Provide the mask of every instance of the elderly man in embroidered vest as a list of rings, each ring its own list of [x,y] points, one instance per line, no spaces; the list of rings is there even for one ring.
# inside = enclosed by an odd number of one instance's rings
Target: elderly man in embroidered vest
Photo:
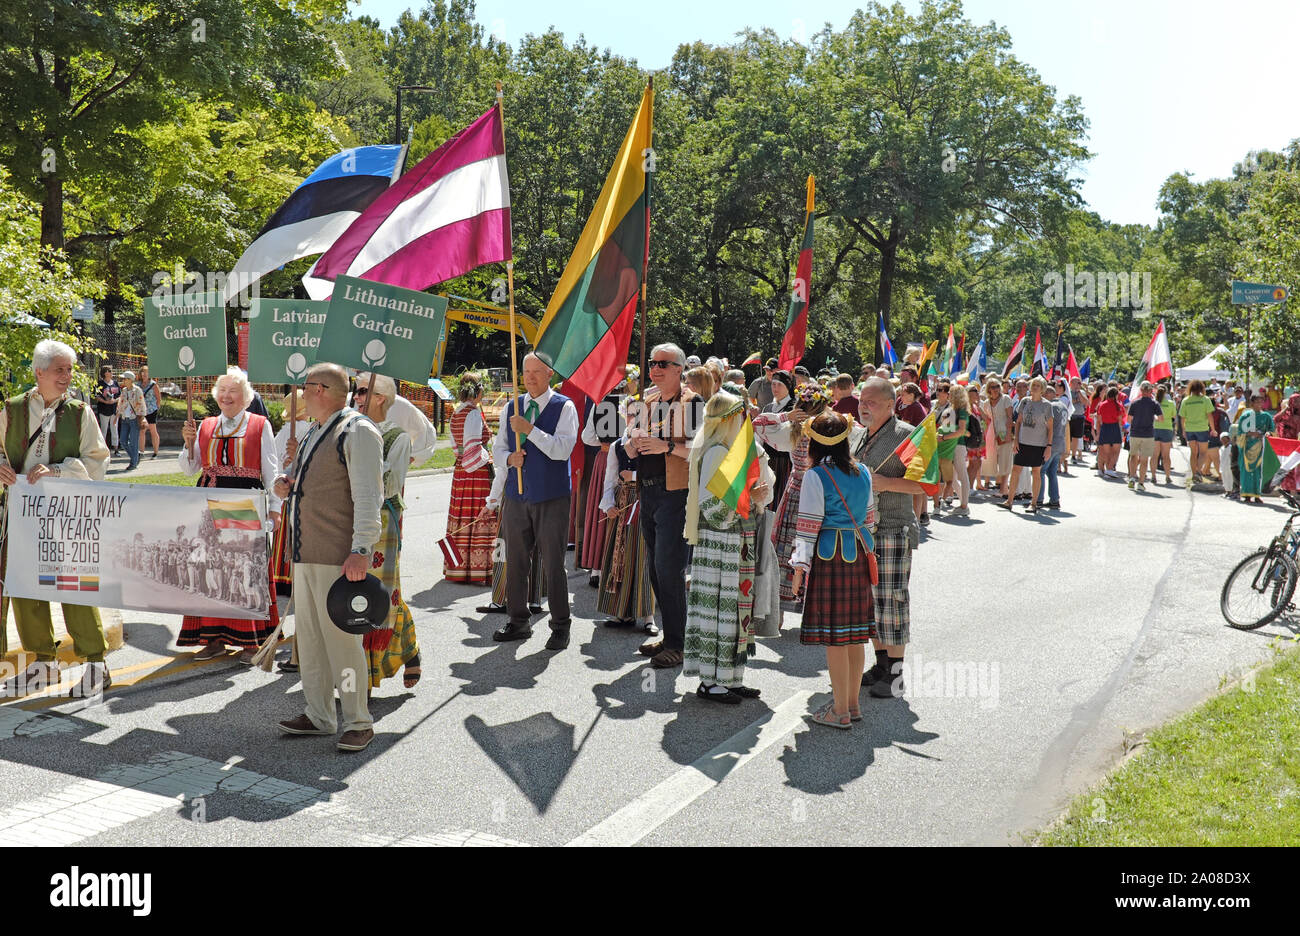
[[[579,423],[576,408],[570,399],[548,388],[554,372],[542,355],[529,354],[524,357],[522,379],[527,395],[513,398],[503,412],[493,447],[493,460],[498,472],[480,517],[487,520],[501,506],[500,535],[506,542],[506,603],[509,620],[492,635],[496,641],[522,640],[532,636],[528,605],[530,559],[538,553],[540,574],[547,587],[551,634],[545,646],[549,650],[563,650],[568,646],[571,622],[567,575],[564,564],[571,495],[569,458],[578,439]],[[522,399],[523,414],[515,411]],[[519,474],[522,470],[523,484],[520,494]]]
[[[640,649],[658,669],[682,665],[685,638],[687,545],[685,541],[689,443],[702,421],[703,401],[681,383],[686,356],[676,344],[660,344],[653,349],[648,363],[653,388],[646,392],[640,420],[629,419],[625,448],[636,455],[640,522],[648,557],[647,569],[662,621],[662,640],[645,643]]]
[[[383,500],[382,439],[376,425],[346,404],[349,381],[341,366],[319,363],[309,370],[303,385],[304,407],[315,424],[298,447],[288,475],[276,479],[275,494],[292,500],[288,519],[292,549],[297,651],[307,712],[278,724],[286,734],[334,734],[338,727],[333,691],[339,690],[345,729],[336,746],[342,751],[363,750],[374,737],[367,701],[368,663],[361,636],[344,632],[333,624],[325,607],[328,592],[341,573],[350,581],[363,581],[371,564],[371,552],[381,533],[380,509]]]
[[[110,455],[90,406],[69,397],[76,352],[62,341],[46,340],[36,344],[32,362],[37,387],[6,402],[0,414],[0,437],[3,441],[5,459],[0,465],[0,483],[6,488],[16,482],[20,470],[30,484],[39,484],[44,477],[103,481]],[[14,597],[15,620],[24,649],[36,656],[36,662],[0,688],[0,696],[9,697],[57,683],[59,670],[49,602]],[[74,696],[90,696],[108,687],[112,681],[104,660],[106,644],[97,608],[62,604],[63,616],[77,655],[88,661],[81,682],[71,690]],[[5,618],[0,602],[0,624]]]

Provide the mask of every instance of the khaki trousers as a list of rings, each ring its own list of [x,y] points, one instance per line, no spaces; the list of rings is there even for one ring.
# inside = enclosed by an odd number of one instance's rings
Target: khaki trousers
[[[345,633],[333,624],[327,612],[326,599],[330,588],[341,574],[340,566],[294,562],[292,569],[295,607],[295,637],[307,715],[316,727],[333,732],[339,730],[333,694],[337,688],[342,707],[344,731],[361,730],[373,727],[366,700],[369,677],[368,663],[361,636]]]
[[[57,650],[49,601],[14,597],[12,601],[16,625],[24,650],[35,655],[38,661],[46,662],[55,660]],[[90,662],[103,662],[106,646],[102,623],[96,607],[61,604],[68,635],[72,636],[76,655]]]

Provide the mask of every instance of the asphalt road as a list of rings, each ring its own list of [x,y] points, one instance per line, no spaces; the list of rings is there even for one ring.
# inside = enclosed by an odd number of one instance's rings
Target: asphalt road
[[[803,717],[828,697],[823,650],[800,645],[793,615],[782,638],[763,640],[746,679],[763,698],[724,708],[694,698],[695,681],[649,669],[635,651],[641,636],[595,627],[595,594],[582,571],[569,578],[575,601],[573,643],[562,654],[547,653],[544,615],[527,643],[495,644],[489,634],[503,619],[474,613],[486,590],[442,583],[436,540],[443,534],[450,478],[445,475],[412,478],[408,485],[403,579],[422,645],[424,680],[411,692],[390,679],[371,701],[378,738],[364,753],[340,754],[329,737],[281,737],[274,722],[302,711],[297,679],[224,660],[196,664],[172,646],[181,622],[177,616],[126,612],[127,647],[109,657],[118,683],[99,706],[30,699],[0,706],[0,843],[77,842],[93,845],[360,844],[1018,844],[1021,832],[1048,822],[1120,757],[1135,735],[1194,705],[1271,656],[1273,638],[1300,632],[1295,616],[1249,634],[1226,628],[1217,606],[1227,569],[1274,534],[1285,516],[1279,507],[1247,507],[1207,494],[1157,486],[1143,496],[1085,473],[1062,481],[1063,511],[1035,518],[976,499],[970,520],[936,521],[914,559],[910,694],[902,700],[862,699],[865,718],[847,733],[813,726]]]

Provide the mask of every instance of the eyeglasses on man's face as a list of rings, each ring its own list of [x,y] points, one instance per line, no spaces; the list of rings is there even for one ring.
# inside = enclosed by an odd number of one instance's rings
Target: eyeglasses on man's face
[[[665,369],[669,367],[680,367],[683,366],[674,361],[666,360],[660,360],[656,359],[649,362],[649,367],[652,369]]]
[[[302,386],[305,388],[315,386],[324,389],[328,385],[318,382],[304,382]]]

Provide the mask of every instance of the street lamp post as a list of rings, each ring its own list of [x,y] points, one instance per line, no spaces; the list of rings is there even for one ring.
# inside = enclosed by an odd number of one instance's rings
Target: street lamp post
[[[424,92],[425,93],[439,90],[431,86],[399,85],[396,89],[395,132],[394,142],[399,145],[403,142],[402,135],[402,91]]]

